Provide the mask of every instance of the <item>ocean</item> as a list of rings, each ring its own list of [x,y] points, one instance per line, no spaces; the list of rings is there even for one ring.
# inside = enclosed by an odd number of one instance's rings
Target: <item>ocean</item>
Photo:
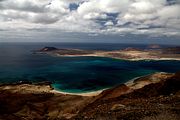
[[[143,49],[147,47],[147,45],[137,44],[121,44],[99,43],[0,43],[0,83],[13,83],[21,81],[40,82],[44,81],[48,81],[52,82],[52,86],[57,90],[65,92],[76,93],[90,92],[107,88],[115,86],[119,84],[124,83],[136,77],[137,77],[157,72],[168,72],[172,73],[180,71],[180,61],[130,61],[113,59],[109,58],[95,57],[61,57],[51,56],[44,54],[33,54],[32,50],[37,50],[42,48],[46,46],[61,48],[73,48],[93,50],[112,50],[123,49],[129,47],[143,48]],[[162,47],[168,47],[167,45]]]

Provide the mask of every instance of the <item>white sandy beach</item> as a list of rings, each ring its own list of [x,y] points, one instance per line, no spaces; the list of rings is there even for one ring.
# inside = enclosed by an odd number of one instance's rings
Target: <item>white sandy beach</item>
[[[64,92],[56,90],[52,90],[53,93],[58,93],[66,95],[73,95],[86,96],[96,96],[103,92],[105,89],[96,91],[91,92],[81,93],[72,93]]]

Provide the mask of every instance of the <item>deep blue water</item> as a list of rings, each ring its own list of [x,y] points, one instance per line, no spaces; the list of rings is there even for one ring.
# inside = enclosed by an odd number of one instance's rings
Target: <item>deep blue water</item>
[[[96,44],[78,43],[74,44],[70,43],[0,43],[0,83],[11,83],[21,81],[30,81],[34,82],[47,81],[52,81],[55,89],[67,92],[85,92],[92,91],[114,86],[118,84],[126,82],[129,80],[139,76],[145,75],[156,72],[176,72],[180,70],[180,61],[132,61],[118,60],[109,58],[91,57],[56,57],[50,56],[43,54],[31,54],[33,50],[39,49],[45,46],[54,46],[60,48],[68,48],[91,49],[100,49],[107,50],[122,49],[128,47],[133,47],[144,48],[148,45],[141,45],[119,44]]]

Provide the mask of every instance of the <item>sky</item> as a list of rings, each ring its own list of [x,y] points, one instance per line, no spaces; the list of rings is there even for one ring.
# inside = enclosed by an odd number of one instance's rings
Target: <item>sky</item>
[[[171,44],[175,44],[180,45],[180,0],[0,0],[0,42],[95,42],[118,43],[150,43]]]

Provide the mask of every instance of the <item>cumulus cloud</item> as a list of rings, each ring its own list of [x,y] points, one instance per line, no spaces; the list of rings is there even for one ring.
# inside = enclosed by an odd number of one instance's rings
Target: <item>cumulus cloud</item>
[[[37,29],[47,29],[57,31],[75,32],[79,32],[86,33],[92,36],[93,35],[97,36],[99,34],[115,34],[119,35],[128,34],[146,34],[150,36],[180,36],[180,13],[179,15],[180,8],[180,0],[116,0],[0,0],[0,26],[2,30],[11,30],[15,29],[20,31]]]

